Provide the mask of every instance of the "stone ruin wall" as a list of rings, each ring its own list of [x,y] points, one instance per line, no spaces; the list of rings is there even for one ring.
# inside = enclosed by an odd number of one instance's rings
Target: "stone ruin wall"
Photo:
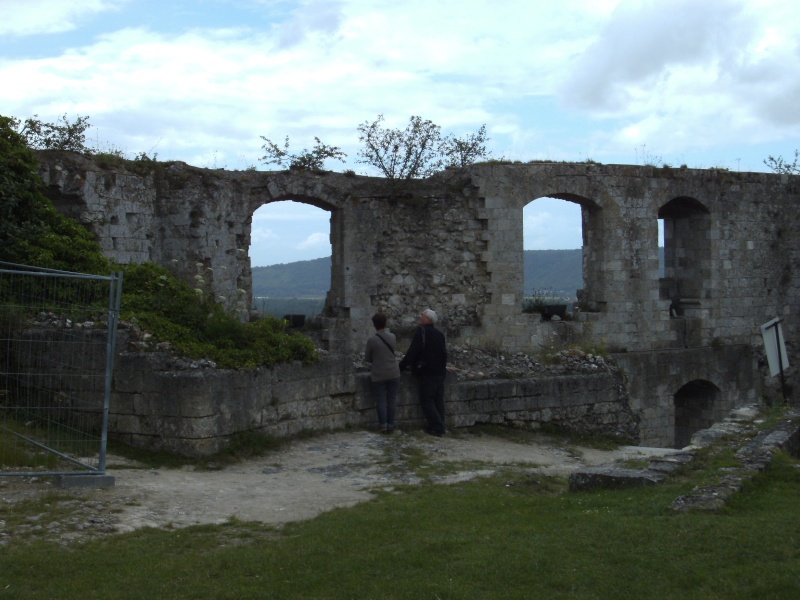
[[[344,344],[359,351],[374,310],[385,310],[399,329],[413,325],[418,311],[428,306],[438,310],[452,339],[496,344],[508,350],[529,350],[552,334],[536,317],[520,314],[523,291],[522,210],[527,203],[542,196],[558,197],[581,204],[583,217],[585,301],[595,312],[581,312],[571,326],[576,333],[626,351],[708,346],[713,342],[759,345],[759,325],[776,316],[783,317],[787,339],[794,346],[797,334],[800,185],[800,176],[574,163],[488,164],[443,173],[425,181],[400,182],[331,173],[280,172],[272,173],[197,169],[181,163],[164,163],[147,175],[100,166],[80,155],[43,153],[42,173],[58,209],[91,227],[107,253],[123,263],[149,260],[169,267],[196,286],[196,276],[231,309],[249,310],[251,291],[249,251],[251,214],[265,203],[289,198],[330,210],[333,266],[327,314],[347,321]],[[662,212],[678,238],[668,266],[672,280],[659,279],[657,220]],[[679,316],[669,312],[677,298]]]
[[[181,163],[159,163],[151,172],[137,173],[122,167],[105,167],[77,154],[42,154],[42,174],[57,208],[91,227],[107,253],[121,262],[150,260],[167,266],[194,284],[200,275],[208,291],[245,316],[250,307],[251,283],[248,251],[252,213],[263,203],[290,199],[319,206],[331,213],[332,273],[324,326],[329,349],[360,352],[371,327],[369,318],[377,309],[389,313],[393,329],[407,336],[423,307],[435,308],[452,342],[487,345],[508,351],[526,351],[555,343],[601,344],[620,353],[697,350],[696,359],[709,366],[691,376],[718,383],[724,396],[752,402],[762,393],[760,380],[741,390],[734,373],[713,351],[721,346],[743,345],[751,349],[750,372],[763,351],[759,325],[779,315],[791,358],[798,346],[798,260],[800,176],[577,163],[482,164],[461,170],[448,170],[429,179],[400,182],[325,172],[232,172],[194,168]],[[522,209],[529,202],[548,195],[581,205],[584,243],[584,310],[573,321],[553,323],[520,312],[523,295]],[[671,395],[691,380],[677,376],[671,389],[654,394],[636,382],[649,381],[646,370],[628,373],[637,394],[630,399],[640,414],[651,409],[668,418]],[[659,279],[658,218],[664,219],[667,240],[666,277]],[[658,426],[651,438],[668,438],[670,429]],[[775,395],[776,380],[766,378],[766,391]],[[796,370],[791,366],[786,378],[794,387]],[[663,380],[668,380],[671,366],[662,364]]]

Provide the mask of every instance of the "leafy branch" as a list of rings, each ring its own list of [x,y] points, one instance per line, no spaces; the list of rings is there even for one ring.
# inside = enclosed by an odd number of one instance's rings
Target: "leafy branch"
[[[797,165],[800,161],[800,150],[796,149],[794,153],[794,160],[790,163],[785,161],[782,156],[774,157],[770,155],[770,156],[762,162],[775,173],[782,174],[800,174],[800,166]]]
[[[25,120],[21,128],[19,120],[14,119],[18,132],[25,140],[28,147],[36,149],[58,150],[80,152],[92,152],[85,144],[86,132],[90,127],[88,116],[78,116],[74,121],[70,122],[64,113],[56,123],[48,123],[41,120],[35,115]]]
[[[333,159],[345,162],[346,155],[340,148],[323,144],[318,137],[315,137],[315,146],[310,150],[304,149],[298,154],[290,154],[289,149],[289,137],[287,134],[283,148],[264,136],[259,136],[266,142],[262,147],[266,154],[258,160],[265,164],[274,164],[292,169],[315,170],[322,170],[326,159]]]

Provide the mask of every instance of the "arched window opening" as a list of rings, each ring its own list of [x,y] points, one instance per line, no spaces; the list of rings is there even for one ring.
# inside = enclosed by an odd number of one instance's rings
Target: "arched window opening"
[[[674,448],[682,448],[690,444],[692,436],[699,431],[708,428],[725,418],[725,410],[719,403],[720,389],[712,383],[704,380],[697,380],[687,383],[674,395],[675,423]]]
[[[524,298],[522,308],[523,312],[540,313],[545,320],[566,318],[573,313],[578,294],[584,287],[584,234],[581,199],[566,195],[558,197],[541,197],[530,202],[523,208],[523,264]]]
[[[660,279],[660,298],[672,301],[671,316],[683,316],[684,309],[699,305],[701,300],[709,297],[710,261],[710,228],[711,224],[709,211],[697,200],[687,197],[679,197],[671,200],[661,207],[658,213],[658,218],[663,221],[663,241],[664,247],[663,274]]]
[[[287,200],[271,202],[260,207],[253,213],[249,254],[251,263],[253,298],[253,308],[259,312],[281,318],[289,316],[292,324],[299,327],[306,319],[322,313],[327,295],[331,287],[331,264],[330,211],[305,202]]]

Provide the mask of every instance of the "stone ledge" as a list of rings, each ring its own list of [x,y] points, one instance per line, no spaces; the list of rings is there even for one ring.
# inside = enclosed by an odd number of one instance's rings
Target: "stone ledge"
[[[679,496],[672,504],[673,510],[680,511],[703,510],[718,510],[724,507],[732,495],[741,490],[744,484],[761,472],[767,469],[775,453],[781,451],[797,456],[800,448],[800,410],[794,409],[788,413],[784,419],[776,425],[758,433],[753,440],[741,447],[735,455],[742,465],[738,473],[724,476],[719,483],[696,488],[689,494]]]
[[[622,468],[611,465],[602,465],[594,467],[587,467],[574,472],[569,476],[569,491],[585,491],[597,489],[617,489],[635,486],[652,485],[660,483],[665,480],[665,476],[655,471]]]
[[[625,469],[613,464],[582,468],[572,473],[569,478],[569,491],[581,491],[597,489],[616,489],[633,486],[655,484],[665,481],[667,476],[694,459],[695,450],[712,445],[725,436],[740,435],[753,428],[753,422],[759,414],[759,407],[755,405],[735,408],[725,420],[695,434],[692,438],[692,444],[684,449],[651,461],[646,469]],[[736,457],[743,465],[734,472],[724,475],[718,483],[694,489],[691,493],[678,497],[670,506],[677,511],[702,510],[717,510],[725,506],[729,498],[741,489],[748,480],[767,468],[775,452],[783,451],[796,456],[800,451],[800,410],[793,410],[778,424],[760,432],[736,452]]]

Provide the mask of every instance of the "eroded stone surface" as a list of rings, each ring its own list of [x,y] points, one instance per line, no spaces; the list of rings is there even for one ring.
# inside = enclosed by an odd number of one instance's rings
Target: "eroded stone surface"
[[[147,469],[112,456],[108,472],[116,478],[115,488],[92,490],[55,490],[47,478],[0,478],[0,501],[6,506],[57,492],[56,497],[29,521],[13,526],[0,522],[0,545],[31,539],[43,539],[66,544],[145,527],[183,527],[192,525],[222,523],[231,518],[277,525],[292,521],[308,519],[335,507],[350,506],[371,499],[375,489],[390,489],[398,485],[415,485],[427,480],[437,484],[449,484],[495,473],[498,469],[564,477],[580,466],[600,464],[615,459],[638,459],[660,455],[665,450],[629,446],[610,451],[562,445],[557,439],[530,434],[516,441],[487,435],[457,434],[435,439],[414,430],[388,436],[368,431],[341,432],[293,442],[284,450],[218,470],[184,469]],[[410,465],[408,456],[424,456],[427,469]]]

